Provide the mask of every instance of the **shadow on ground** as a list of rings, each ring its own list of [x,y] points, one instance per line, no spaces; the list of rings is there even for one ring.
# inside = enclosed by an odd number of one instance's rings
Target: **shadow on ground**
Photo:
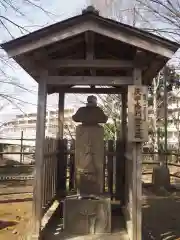
[[[142,223],[143,231],[143,239],[148,240],[153,240],[151,239],[160,240],[176,240],[180,239],[180,192],[176,192],[175,193],[174,191],[165,196],[160,195],[158,196],[152,193],[152,192],[145,197],[143,204],[143,225]]]
[[[18,223],[17,222],[13,221],[1,221],[0,219],[0,230],[5,229],[5,228],[14,226]]]
[[[23,198],[10,199],[0,200],[0,204],[5,203],[19,203],[23,202],[32,201],[32,197],[28,198],[25,198],[21,199]]]

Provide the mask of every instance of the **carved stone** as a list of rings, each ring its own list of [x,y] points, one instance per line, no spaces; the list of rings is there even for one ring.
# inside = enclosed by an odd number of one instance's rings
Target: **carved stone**
[[[99,126],[100,125],[92,126],[81,125],[76,127],[76,133],[75,154],[76,176],[76,185],[78,190],[80,194],[93,194],[98,195],[103,192],[104,178],[104,143],[103,138],[104,132],[103,127]]]
[[[67,199],[65,200],[64,209],[64,227],[65,231],[71,234],[83,235],[90,234],[106,233],[110,233],[111,231],[111,204],[109,199],[104,200],[94,200],[80,199],[82,200],[76,199]]]

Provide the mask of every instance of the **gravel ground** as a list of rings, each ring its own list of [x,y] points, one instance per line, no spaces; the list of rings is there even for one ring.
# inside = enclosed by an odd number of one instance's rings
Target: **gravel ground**
[[[157,193],[154,192],[152,188],[144,189],[143,204],[143,240],[153,240],[151,239],[160,240],[180,240],[180,191],[172,191],[168,193],[164,191]]]

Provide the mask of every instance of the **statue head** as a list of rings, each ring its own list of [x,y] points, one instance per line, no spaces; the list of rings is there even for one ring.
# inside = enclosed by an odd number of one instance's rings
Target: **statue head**
[[[102,109],[101,108],[97,106],[97,97],[93,95],[91,95],[87,97],[87,102],[85,107],[80,107],[77,111],[73,117],[72,117],[75,122],[81,122],[84,124],[92,124],[92,125],[100,123],[106,123],[108,118],[104,113]]]
[[[97,106],[97,97],[92,95],[91,95],[87,97],[87,104],[85,105],[90,106]]]

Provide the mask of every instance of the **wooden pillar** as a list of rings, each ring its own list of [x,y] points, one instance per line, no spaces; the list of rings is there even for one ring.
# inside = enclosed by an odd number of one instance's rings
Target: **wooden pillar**
[[[34,183],[33,204],[33,217],[32,221],[33,227],[33,239],[38,239],[39,237],[41,224],[42,212],[42,207],[43,187],[43,170],[44,150],[45,126],[46,114],[46,110],[47,90],[47,86],[45,78],[44,80],[39,83],[38,94],[38,106],[37,110],[36,141],[35,162],[35,178]]]
[[[64,123],[64,100],[65,96],[64,92],[60,92],[62,93],[59,93],[58,110],[58,137],[59,139],[63,139]]]
[[[116,147],[117,156],[116,157],[116,200],[120,200],[122,206],[125,202],[125,146],[127,130],[126,121],[127,123],[127,91],[124,87],[124,90],[121,96],[122,101],[121,114],[121,122],[120,139],[117,140]]]
[[[59,193],[66,190],[66,166],[64,154],[64,145],[63,141],[64,125],[64,95],[66,95],[62,92],[60,93],[59,94],[58,112],[58,149],[59,153],[57,157],[58,157],[57,162],[58,162],[57,173],[57,193]]]
[[[141,178],[142,172],[142,143],[140,142],[135,142],[133,144],[132,169],[132,230],[133,236],[132,240],[141,240],[142,238],[142,208],[141,204],[142,198],[142,182]],[[137,68],[135,68],[133,73],[134,85],[139,85],[140,87],[142,83],[141,76],[141,70]]]
[[[125,193],[126,195],[125,188],[125,181],[126,175],[125,177],[126,171],[126,156],[125,158],[126,150],[127,132],[127,88],[125,88],[124,91],[121,96],[122,102],[122,106],[121,113],[122,117],[121,128],[121,132],[122,150],[122,203],[123,207],[125,203]]]

